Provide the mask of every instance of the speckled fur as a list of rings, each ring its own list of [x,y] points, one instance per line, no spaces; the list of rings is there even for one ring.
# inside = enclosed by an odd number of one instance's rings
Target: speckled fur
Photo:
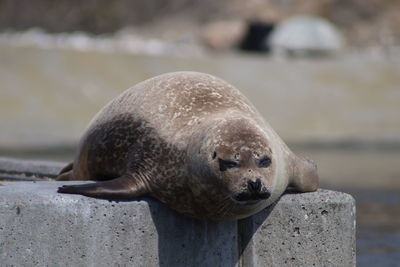
[[[250,102],[236,89],[228,83],[210,75],[192,72],[176,72],[158,76],[140,83],[126,91],[103,108],[93,119],[81,140],[78,153],[73,165],[73,169],[60,175],[59,180],[93,180],[100,181],[111,180],[126,175],[134,182],[122,184],[133,189],[140,184],[141,188],[140,194],[136,192],[131,197],[146,194],[155,197],[177,211],[192,216],[217,220],[228,220],[244,218],[259,211],[277,200],[289,184],[301,191],[312,191],[318,188],[318,179],[314,165],[295,156],[259,114]],[[272,194],[269,199],[246,205],[237,203],[230,198],[231,192],[238,192],[246,187],[245,180],[261,177],[263,184]],[[238,159],[241,167],[222,172],[218,169],[217,158]],[[266,155],[273,161],[268,168],[257,168],[253,160],[261,155]],[[214,151],[219,157],[212,158]],[[101,194],[95,197],[109,197]]]

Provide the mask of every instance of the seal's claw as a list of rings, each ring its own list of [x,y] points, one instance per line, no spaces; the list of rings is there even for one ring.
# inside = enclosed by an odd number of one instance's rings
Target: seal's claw
[[[57,192],[60,193],[69,193],[71,194],[75,192],[71,192],[71,187],[73,186],[64,185],[60,187],[59,186]]]

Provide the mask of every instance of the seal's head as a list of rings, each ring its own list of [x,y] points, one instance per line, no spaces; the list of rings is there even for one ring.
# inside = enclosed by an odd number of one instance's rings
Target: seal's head
[[[191,158],[195,160],[191,166],[196,166],[190,170],[197,178],[207,185],[219,185],[215,188],[220,188],[221,197],[227,197],[232,205],[256,205],[269,199],[274,189],[275,166],[276,162],[266,133],[254,123],[251,119],[244,117],[231,117],[216,121],[208,128],[206,133],[198,135],[201,137],[201,146],[192,152],[198,154]]]

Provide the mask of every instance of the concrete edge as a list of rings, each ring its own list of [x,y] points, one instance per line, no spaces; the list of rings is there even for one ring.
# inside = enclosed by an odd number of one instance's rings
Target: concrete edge
[[[66,166],[67,163],[63,162],[50,161],[40,160],[26,160],[4,157],[0,157],[0,180],[35,180],[35,178],[52,178],[56,177],[61,169]]]

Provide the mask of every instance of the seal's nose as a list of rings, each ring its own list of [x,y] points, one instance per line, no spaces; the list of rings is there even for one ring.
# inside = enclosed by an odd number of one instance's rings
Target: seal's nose
[[[264,186],[263,185],[260,178],[258,178],[254,181],[249,179],[247,181],[247,190],[245,190],[239,193],[237,193],[232,196],[234,200],[242,202],[247,201],[256,201],[268,199],[271,195],[271,194],[268,189]]]
[[[261,192],[261,188],[262,186],[260,178],[257,178],[256,181],[248,180],[247,182],[247,186],[250,193],[252,193],[257,194]]]

